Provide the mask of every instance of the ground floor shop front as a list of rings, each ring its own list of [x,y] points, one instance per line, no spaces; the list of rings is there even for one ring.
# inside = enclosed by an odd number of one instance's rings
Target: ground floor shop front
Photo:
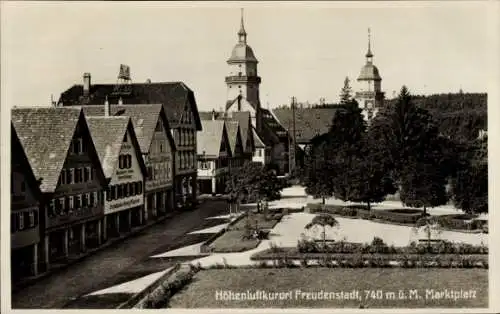
[[[175,194],[175,204],[178,209],[187,208],[191,208],[196,202],[197,190],[198,186],[197,181],[197,172],[194,173],[178,175],[175,178],[174,186]]]
[[[198,180],[198,190],[200,194],[213,194],[211,195],[219,194],[223,194],[225,193],[226,185],[226,177],[222,176],[218,176],[220,177],[199,177]]]
[[[155,220],[161,217],[171,213],[175,211],[174,194],[172,187],[166,189],[150,191],[146,191],[145,200],[145,205],[144,216],[147,221]]]

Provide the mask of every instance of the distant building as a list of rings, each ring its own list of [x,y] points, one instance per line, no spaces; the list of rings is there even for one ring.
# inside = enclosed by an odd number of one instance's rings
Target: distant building
[[[381,83],[382,79],[377,68],[373,63],[373,54],[371,50],[371,43],[370,30],[368,30],[368,50],[366,54],[366,64],[362,67],[357,80],[359,85],[359,89],[355,94],[355,98],[362,110],[365,120],[370,121],[377,113],[383,105],[384,99],[384,94],[381,89]]]
[[[273,164],[277,171],[282,174],[288,172],[288,161],[287,150],[288,140],[278,137],[272,125],[274,121],[272,116],[268,110],[261,108],[259,89],[261,78],[258,74],[258,61],[254,54],[253,49],[247,44],[247,35],[244,25],[242,11],[240,29],[238,32],[238,42],[234,47],[230,57],[227,61],[229,68],[229,74],[225,79],[227,87],[227,96],[225,112],[250,112],[252,127],[254,128],[256,137],[266,146],[267,155],[270,159],[268,164]],[[260,161],[263,157],[256,155],[253,161]],[[254,153],[259,154],[260,150]]]
[[[175,178],[174,182],[175,202],[179,207],[186,207],[196,201],[197,174],[196,161],[197,149],[196,132],[201,130],[201,123],[193,91],[182,82],[158,82],[132,83],[130,77],[130,71],[128,67],[121,66],[116,84],[91,84],[91,77],[89,73],[85,73],[83,79],[83,85],[74,85],[62,93],[58,102],[58,106],[103,105],[107,98],[111,105],[121,104],[128,106],[147,104],[162,104],[166,114],[177,149],[175,159]]]
[[[201,194],[205,194],[209,193],[214,195],[224,193],[227,178],[229,174],[229,163],[232,156],[231,151],[230,141],[227,130],[225,121],[221,120],[202,120],[202,131],[197,133],[198,148],[198,168],[199,190]]]

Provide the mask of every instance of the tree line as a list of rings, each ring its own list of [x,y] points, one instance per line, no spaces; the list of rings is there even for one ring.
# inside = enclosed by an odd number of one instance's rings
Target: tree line
[[[451,135],[441,131],[443,116],[439,114],[441,106],[429,106],[427,110],[420,102],[422,98],[412,96],[407,88],[403,86],[398,97],[389,105],[381,109],[368,125],[363,118],[361,109],[350,94],[349,81],[346,80],[341,96],[341,102],[333,118],[333,122],[329,132],[314,138],[305,162],[303,173],[307,193],[323,199],[333,196],[341,200],[366,203],[368,208],[374,203],[383,201],[387,195],[399,191],[401,200],[406,206],[423,208],[425,213],[427,208],[445,204],[451,199],[457,207],[468,213],[488,212],[487,191],[487,137],[478,138],[477,133],[471,134],[468,124],[460,126],[466,129]],[[467,102],[463,107],[456,105],[457,110],[472,110],[473,106]]]

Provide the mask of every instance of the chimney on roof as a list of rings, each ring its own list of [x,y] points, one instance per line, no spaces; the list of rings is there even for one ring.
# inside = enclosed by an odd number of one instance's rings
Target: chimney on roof
[[[214,108],[212,111],[212,120],[216,120],[216,113]]]
[[[118,105],[123,105],[123,101],[121,97],[120,97],[118,101]]]
[[[109,117],[110,115],[110,106],[107,95],[105,100],[104,107],[104,115],[105,117]]]
[[[83,74],[83,95],[84,97],[88,97],[89,96],[91,81],[91,74],[87,72]]]

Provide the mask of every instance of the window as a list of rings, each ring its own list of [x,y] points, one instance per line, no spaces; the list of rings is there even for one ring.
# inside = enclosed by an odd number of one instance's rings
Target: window
[[[136,188],[136,183],[131,183],[130,186],[130,195],[133,196],[137,195]]]
[[[143,193],[142,189],[143,187],[143,183],[141,182],[139,182],[138,192],[139,191],[138,193],[141,194]]]
[[[29,226],[30,228],[35,227],[35,211],[30,211],[29,214]]]
[[[55,216],[55,202],[53,198],[49,203],[48,206],[48,215],[52,217]]]
[[[74,171],[74,183],[78,183],[80,182],[79,169],[80,168],[75,168]]]
[[[81,195],[77,195],[75,196],[74,197],[74,206],[76,210],[80,209],[81,207]]]
[[[68,184],[72,184],[73,182],[73,168],[69,168],[62,172],[64,173],[65,171],[66,177],[66,183]]]
[[[67,213],[69,211],[70,205],[69,197],[65,197],[64,200],[64,212]]]
[[[69,201],[69,211],[72,211],[74,208],[74,197],[72,196],[70,196],[68,197]]]
[[[83,208],[87,208],[89,204],[88,203],[88,194],[86,193],[82,195],[82,206]]]
[[[23,230],[24,228],[24,213],[22,212],[20,213],[18,213],[18,226],[19,230]]]
[[[96,190],[94,193],[93,191],[93,197],[94,195],[93,203],[95,207],[98,203],[98,193]]]
[[[60,198],[59,198],[57,202],[59,210],[59,214],[61,214],[65,212],[65,199],[66,198],[62,197]]]
[[[160,147],[159,151],[162,152],[163,152],[163,146],[160,142]]]
[[[91,181],[93,181],[96,175],[96,169],[95,169],[91,167],[91,178],[90,176]]]
[[[85,167],[84,170],[84,182],[88,182],[90,179],[90,171],[91,173],[90,167]]]
[[[111,189],[111,200],[115,200],[118,199],[118,186],[112,186]]]
[[[118,199],[122,198],[123,192],[123,186],[121,185],[119,185],[115,188],[117,188],[117,192],[116,199]]]

